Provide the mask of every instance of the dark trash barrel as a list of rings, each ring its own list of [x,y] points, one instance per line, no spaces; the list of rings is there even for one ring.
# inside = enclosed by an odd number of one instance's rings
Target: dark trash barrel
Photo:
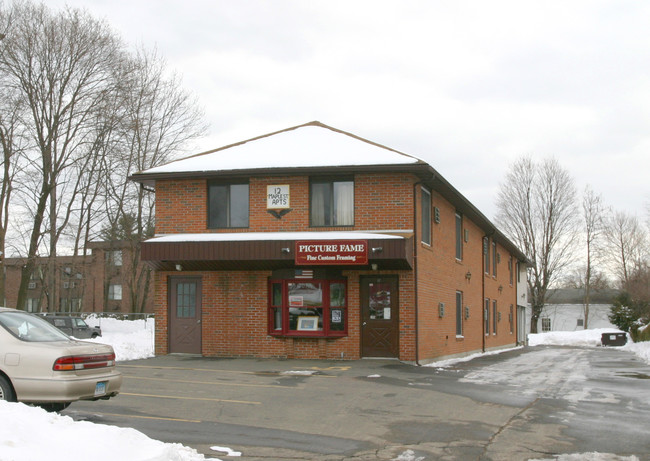
[[[624,346],[627,341],[627,333],[603,333],[601,337],[601,342],[602,346]]]

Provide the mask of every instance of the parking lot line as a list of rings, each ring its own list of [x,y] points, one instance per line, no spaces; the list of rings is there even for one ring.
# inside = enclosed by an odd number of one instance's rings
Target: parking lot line
[[[190,397],[174,396],[160,395],[148,394],[130,393],[120,392],[120,396],[131,396],[144,397],[157,398],[177,400],[187,400],[210,401],[214,402],[235,403],[253,405],[261,405],[261,402],[249,401],[236,400],[222,399],[204,398]]]
[[[198,420],[177,418],[161,417],[150,416],[136,415],[122,414],[101,412],[100,415],[103,416],[109,416],[129,418],[147,419],[154,420],[159,420],[179,422],[200,423],[204,421]]]
[[[148,377],[144,377],[128,375],[123,375],[124,378],[137,380],[160,381],[177,383],[190,384],[202,384],[224,386],[247,387],[269,388],[288,389],[294,390],[297,388],[295,387],[288,388],[287,386],[277,385],[250,384],[246,383],[227,383],[211,381],[203,381],[185,380],[162,378]]]

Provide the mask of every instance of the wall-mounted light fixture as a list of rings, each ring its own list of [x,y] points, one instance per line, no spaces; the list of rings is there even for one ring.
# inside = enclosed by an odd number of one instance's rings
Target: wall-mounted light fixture
[[[498,288],[499,293],[502,293],[503,291],[503,287],[501,284]]]
[[[282,253],[284,253],[289,254],[291,251],[291,249],[287,247],[283,247],[285,248],[281,248]]]
[[[175,270],[178,271],[182,271],[183,269],[182,265],[180,264],[176,264],[175,266]]]
[[[471,279],[471,275],[472,277],[471,271],[470,273],[469,269],[465,275],[465,277],[469,282]]]
[[[375,247],[371,248],[371,250],[373,253],[379,253],[383,252],[383,247]]]

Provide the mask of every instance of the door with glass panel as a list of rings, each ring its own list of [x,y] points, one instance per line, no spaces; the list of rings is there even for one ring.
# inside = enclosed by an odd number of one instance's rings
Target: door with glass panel
[[[169,353],[201,354],[201,278],[171,277],[169,283]]]
[[[361,341],[362,357],[399,357],[399,306],[397,277],[387,277],[362,277],[360,281],[361,317]]]

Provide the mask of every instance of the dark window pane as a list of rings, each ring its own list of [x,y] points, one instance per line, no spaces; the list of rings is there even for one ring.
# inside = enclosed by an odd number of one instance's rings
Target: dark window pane
[[[209,227],[214,228],[223,227],[227,227],[228,221],[228,185],[211,185],[209,188]]]
[[[462,328],[462,293],[457,291],[456,296],[456,335],[460,337],[463,333]]]
[[[455,217],[456,221],[456,259],[462,259],[463,240],[462,231],[462,216],[457,213]]]
[[[421,241],[427,244],[431,244],[431,195],[429,191],[425,189],[422,189],[422,218]]]
[[[230,186],[230,223],[229,227],[248,227],[249,221],[249,184],[235,184]]]
[[[282,285],[279,283],[276,283],[272,284],[272,305],[275,306],[281,306],[282,304]]]
[[[313,183],[311,186],[311,226],[325,226],[330,225],[330,183]]]
[[[196,311],[196,283],[177,283],[177,318],[188,318],[195,317]]]
[[[346,294],[345,291],[345,283],[332,283],[330,286],[330,307],[344,307],[345,305]]]

